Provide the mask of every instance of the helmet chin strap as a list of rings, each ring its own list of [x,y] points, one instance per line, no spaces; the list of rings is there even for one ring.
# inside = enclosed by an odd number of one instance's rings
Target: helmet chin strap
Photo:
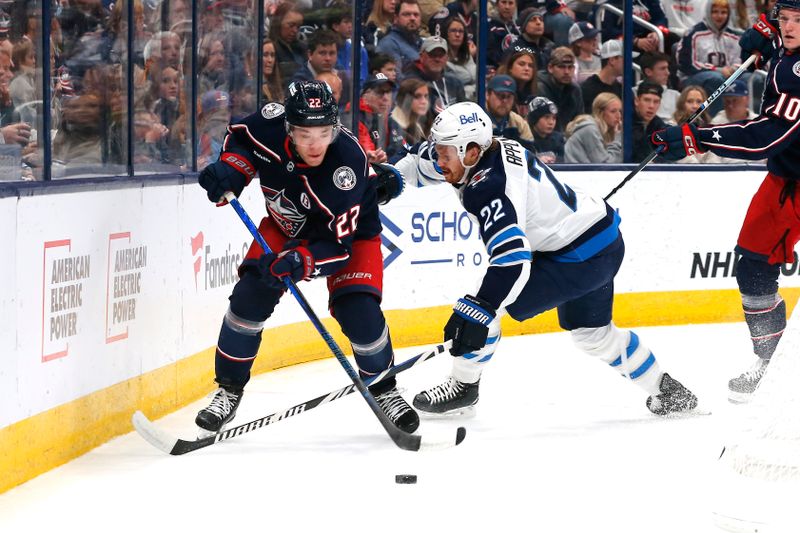
[[[464,157],[466,156],[466,152],[464,155],[459,154],[459,159],[464,169],[464,173],[458,183],[462,184],[466,183],[467,177],[472,169],[479,163],[482,157],[486,150],[482,148],[479,148],[480,152],[474,164],[469,165],[464,162]]]

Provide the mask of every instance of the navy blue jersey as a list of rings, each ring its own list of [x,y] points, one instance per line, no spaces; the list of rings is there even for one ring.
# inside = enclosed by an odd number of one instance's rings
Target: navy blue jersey
[[[262,110],[230,124],[219,160],[232,166],[247,176],[246,184],[257,175],[266,204],[268,215],[281,229],[288,238],[304,240],[315,259],[318,277],[329,275],[344,267],[350,258],[353,240],[373,238],[381,233],[374,178],[364,152],[352,134],[344,128],[329,147],[321,164],[314,168],[302,162],[292,148],[285,127],[283,105],[269,102]]]
[[[760,114],[756,118],[723,125],[712,125],[699,128],[698,138],[708,150],[718,155],[737,159],[756,160],[767,158],[767,167],[770,172],[785,179],[797,180],[800,167],[800,144],[797,137],[800,132],[800,54],[787,51],[782,47],[771,63],[764,92]]]

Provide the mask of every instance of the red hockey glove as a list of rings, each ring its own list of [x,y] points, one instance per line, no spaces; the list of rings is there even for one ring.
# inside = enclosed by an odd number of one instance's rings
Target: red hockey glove
[[[689,124],[685,124],[681,126],[675,126],[654,132],[651,137],[651,142],[654,147],[660,151],[660,155],[666,160],[671,161],[676,161],[691,155],[699,154],[705,152],[696,138],[697,130],[696,126]]]
[[[756,62],[757,67],[760,67],[770,60],[775,50],[773,43],[778,31],[771,21],[767,19],[766,15],[762,13],[752,28],[746,30],[741,37],[739,42],[741,49],[741,58],[743,62],[754,53],[758,54],[759,58]]]
[[[282,278],[288,276],[295,282],[310,278],[314,271],[315,261],[309,250],[301,245],[285,249],[278,254],[272,253],[262,255],[258,262],[258,267],[264,281],[272,288],[281,289],[286,288]]]

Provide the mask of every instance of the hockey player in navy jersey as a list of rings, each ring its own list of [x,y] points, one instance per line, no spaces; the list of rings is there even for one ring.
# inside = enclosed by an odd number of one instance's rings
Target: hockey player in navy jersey
[[[229,125],[219,160],[201,171],[198,179],[211,201],[219,205],[226,190],[238,194],[256,177],[266,201],[267,214],[258,229],[275,253],[266,254],[254,241],[239,269],[240,278],[233,289],[228,309],[222,321],[215,357],[216,382],[220,385],[209,406],[199,412],[195,423],[206,432],[219,432],[235,415],[259,347],[263,326],[286,291],[282,278],[289,275],[295,282],[320,277],[327,278],[331,312],[350,341],[362,377],[378,374],[393,364],[393,353],[389,330],[380,307],[383,271],[378,204],[399,194],[403,184],[395,169],[379,166],[377,175],[370,170],[365,153],[351,133],[339,125],[338,108],[328,84],[318,81],[292,82],[284,105],[269,102],[259,111]],[[390,420],[405,432],[413,433],[419,425],[418,415],[398,393],[394,377],[369,388]]]
[[[763,63],[771,61],[760,112],[755,118],[734,123],[699,128],[690,124],[672,127],[654,133],[651,140],[654,146],[663,146],[662,158],[675,161],[692,154],[708,151],[724,157],[751,160],[767,159],[768,174],[752,199],[737,241],[736,250],[741,255],[736,272],[746,322],[750,330],[756,361],[752,367],[729,381],[729,399],[734,402],[746,402],[755,390],[786,326],[786,306],[778,292],[778,279],[781,264],[795,262],[793,250],[800,237],[800,194],[796,194],[800,154],[800,0],[777,0],[772,21],[764,15],[742,37],[740,42],[743,58],[758,52]]]
[[[634,332],[618,329],[612,321],[613,281],[624,256],[624,244],[618,228],[620,217],[605,203],[559,181],[551,170],[516,141],[492,137],[492,122],[486,113],[475,103],[452,104],[436,117],[429,142],[418,145],[396,165],[408,183],[419,186],[450,182],[470,216],[476,221],[489,256],[489,265],[477,291],[459,299],[444,329],[444,338],[452,340],[451,354],[455,356],[451,375],[443,383],[416,395],[413,404],[418,410],[432,414],[450,414],[468,411],[478,402],[479,381],[484,367],[494,354],[500,339],[500,318],[505,312],[519,322],[557,307],[560,326],[570,332],[578,348],[606,363],[648,393],[646,405],[651,412],[661,415],[694,409],[698,400],[688,389],[661,369],[655,357]]]

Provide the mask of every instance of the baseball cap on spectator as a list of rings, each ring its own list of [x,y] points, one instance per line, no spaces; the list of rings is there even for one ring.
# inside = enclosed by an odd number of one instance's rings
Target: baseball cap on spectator
[[[601,59],[607,59],[622,56],[623,54],[623,48],[621,40],[611,39],[602,43],[600,50],[600,55]],[[632,52],[632,57],[639,57],[639,52]]]
[[[580,22],[573,23],[568,32],[568,40],[570,45],[574,44],[577,41],[586,38],[593,38],[601,32],[589,22],[579,21]]]
[[[530,20],[534,17],[538,17],[543,18],[546,12],[544,8],[536,7],[528,7],[521,12],[518,17],[518,24],[521,31],[523,31]]]
[[[659,84],[652,82],[647,81],[643,81],[638,85],[637,90],[637,96],[641,96],[645,94],[652,94],[656,95],[660,98],[663,94],[663,88]]]
[[[227,92],[218,90],[214,90],[205,92],[201,99],[201,111],[204,115],[218,109],[225,109],[230,108],[231,104],[230,97]]]
[[[724,91],[723,96],[749,96],[749,91],[746,82],[740,79],[737,79]]]
[[[495,75],[489,82],[487,87],[488,91],[499,93],[503,92],[516,94],[517,88],[515,80],[511,77],[507,75],[499,74],[501,75]]]
[[[362,89],[362,93],[368,90],[375,89],[383,85],[389,86],[389,89],[393,89],[396,87],[396,83],[387,77],[385,74],[378,72],[367,79],[364,83]]]
[[[528,117],[529,124],[535,124],[539,119],[548,114],[557,115],[558,112],[557,107],[551,100],[545,97],[537,96],[530,101],[528,105],[529,110]]]
[[[574,65],[576,62],[576,58],[574,52],[568,48],[564,47],[560,47],[553,50],[550,57],[548,65],[557,66],[563,66]]]
[[[437,49],[441,49],[447,52],[448,50],[447,42],[442,38],[438,36],[434,36],[423,39],[420,51],[421,52],[429,53]]]

